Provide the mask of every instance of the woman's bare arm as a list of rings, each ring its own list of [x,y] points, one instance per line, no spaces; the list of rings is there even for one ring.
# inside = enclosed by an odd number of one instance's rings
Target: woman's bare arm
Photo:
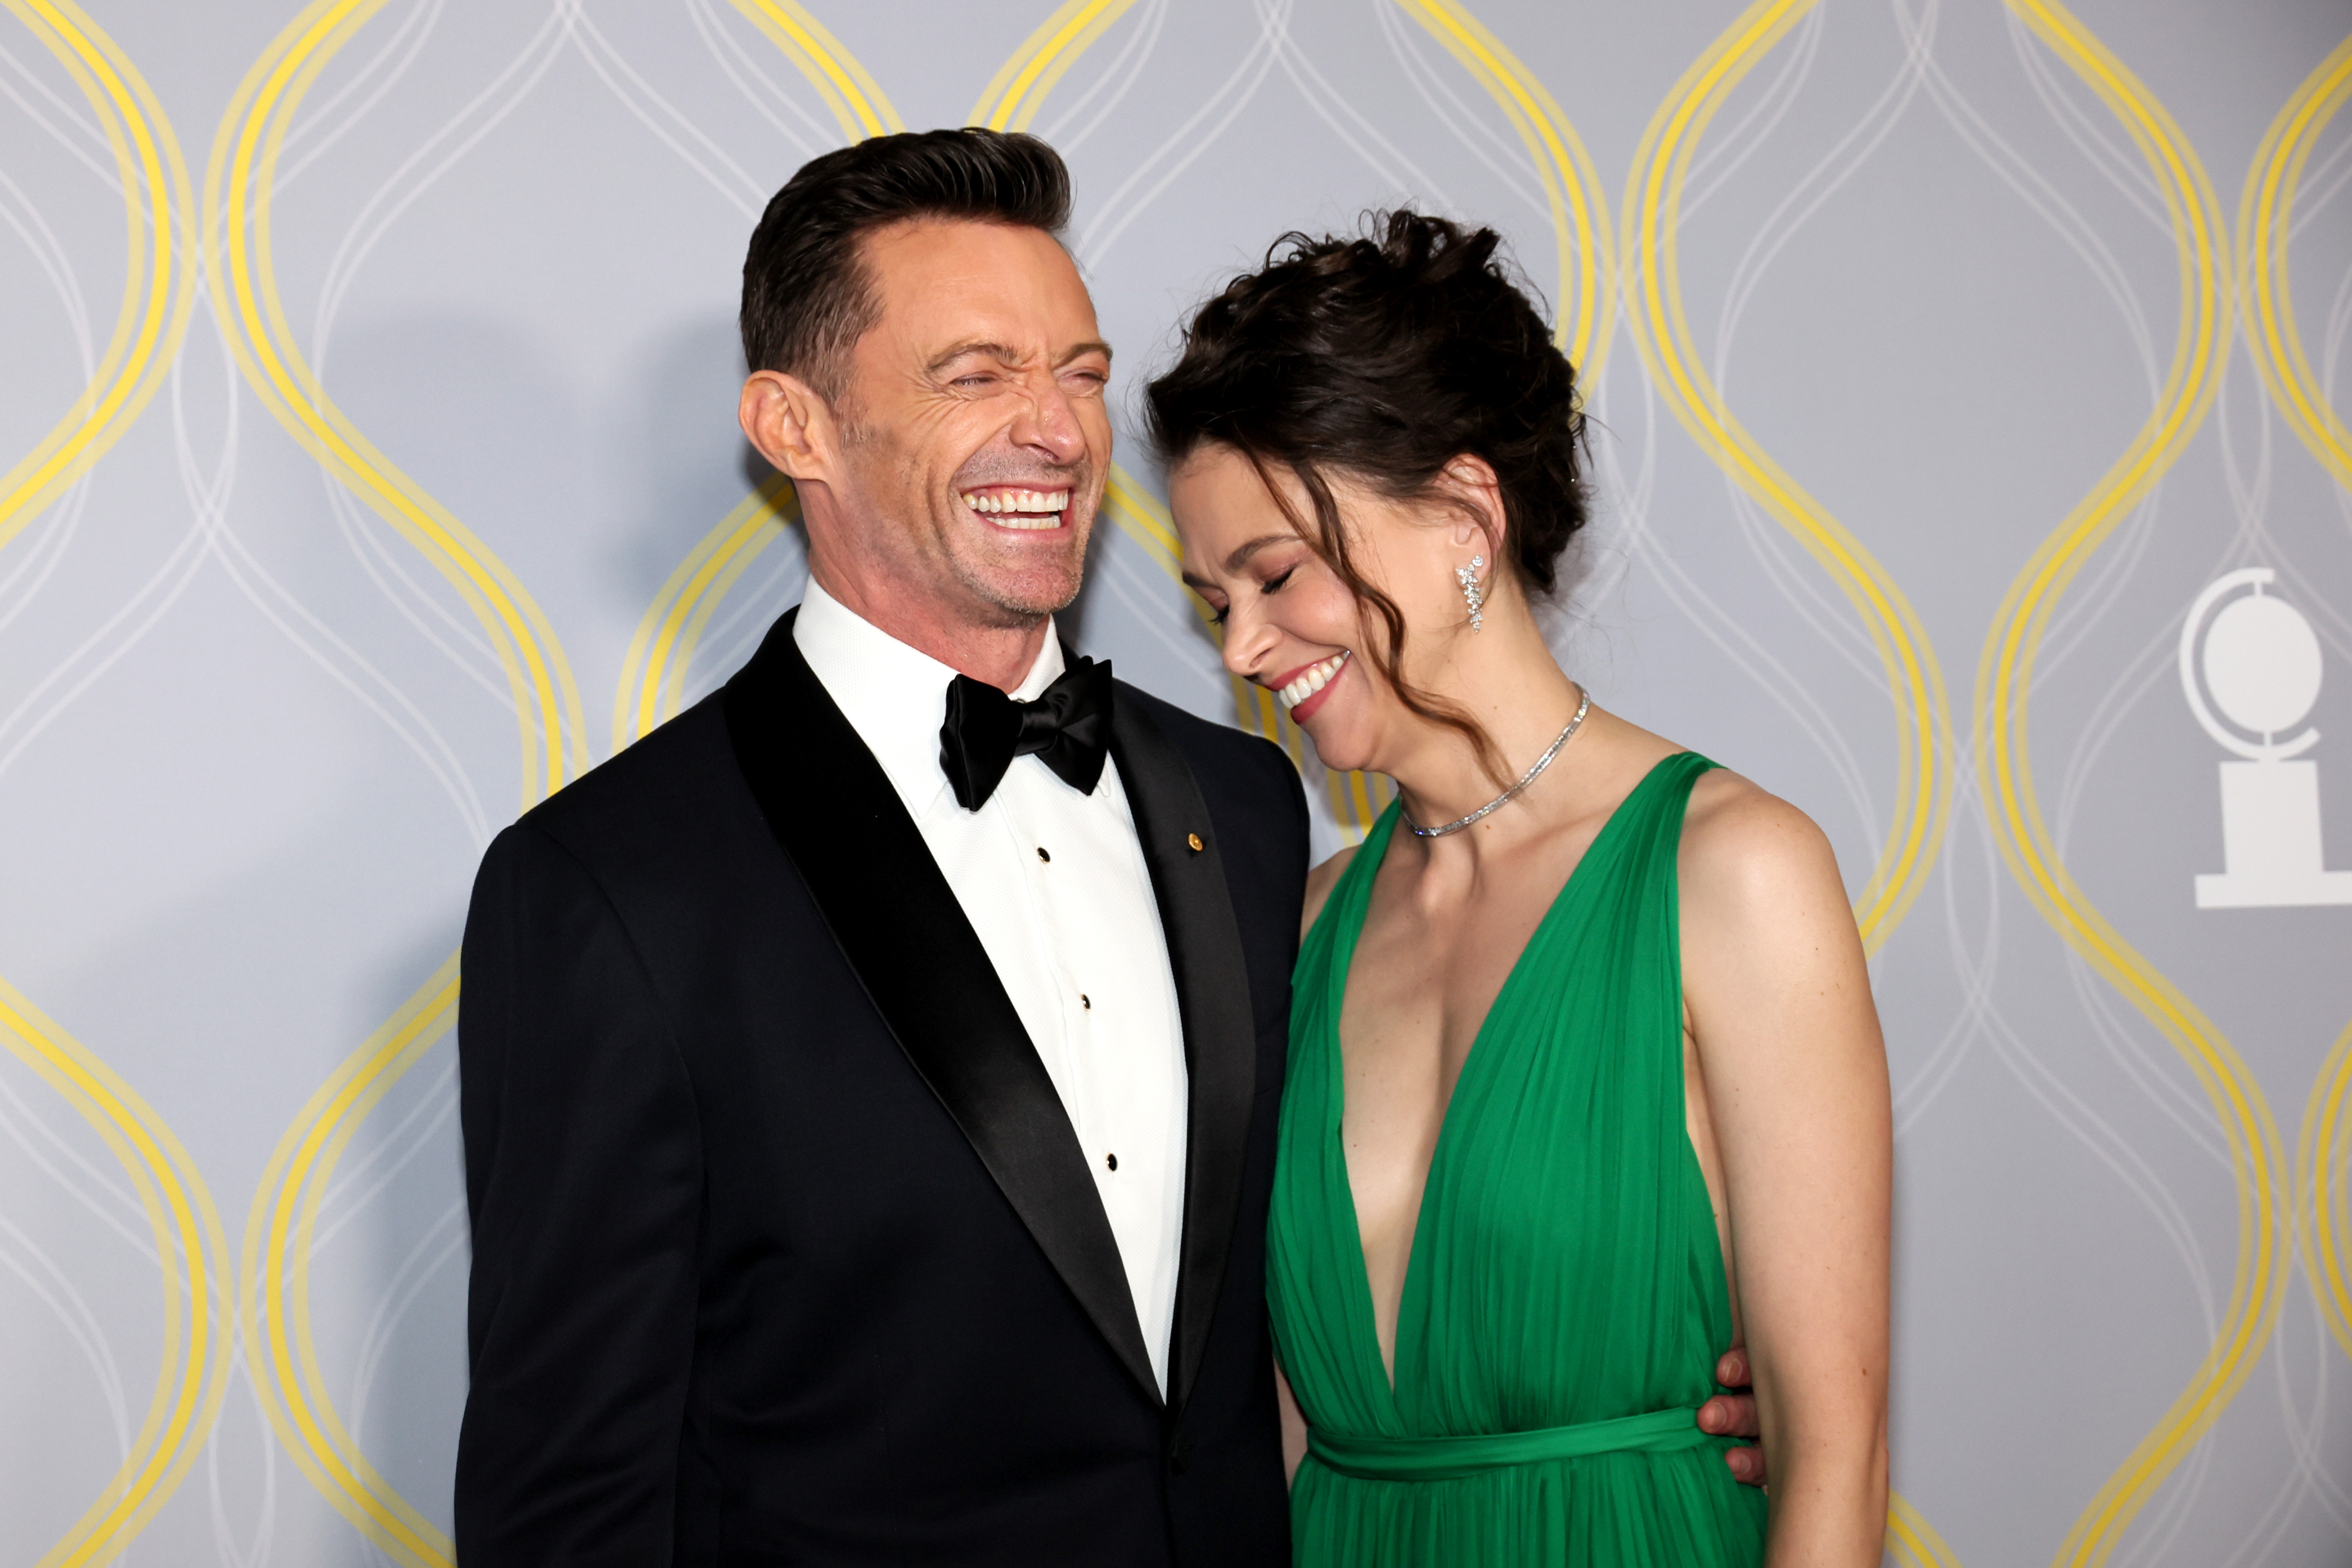
[[[1884,1049],[1855,925],[1827,841],[1803,814],[1734,776],[1712,775],[1695,791],[1680,857],[1685,991],[1726,1182],[1733,1260],[1762,1433],[1774,1477],[1768,1564],[1873,1568],[1880,1562],[1885,1514],[1891,1117]]]

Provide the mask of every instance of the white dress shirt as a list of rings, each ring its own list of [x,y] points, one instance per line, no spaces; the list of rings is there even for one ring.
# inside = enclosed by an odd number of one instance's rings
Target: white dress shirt
[[[876,628],[810,580],[794,628],[794,641],[815,674],[883,768],[974,930],[1058,1093],[1089,1165],[1119,1249],[1152,1367],[1164,1396],[1182,1218],[1188,1086],[1179,1006],[1152,885],[1116,765],[1109,761],[1091,795],[1074,789],[1034,755],[1018,757],[978,812],[960,806],[939,762],[947,690],[957,672]],[[1052,627],[1015,699],[1033,700],[1066,669]]]

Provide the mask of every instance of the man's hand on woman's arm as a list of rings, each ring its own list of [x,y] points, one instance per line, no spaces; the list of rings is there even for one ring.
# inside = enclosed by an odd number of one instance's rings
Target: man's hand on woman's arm
[[[1755,1439],[1761,1436],[1756,1400],[1750,1391],[1751,1378],[1744,1345],[1736,1343],[1717,1363],[1715,1377],[1718,1385],[1734,1392],[1717,1395],[1702,1405],[1696,1418],[1702,1430],[1711,1434]],[[1763,1487],[1768,1479],[1765,1451],[1759,1443],[1727,1449],[1724,1457],[1735,1478],[1750,1486]]]

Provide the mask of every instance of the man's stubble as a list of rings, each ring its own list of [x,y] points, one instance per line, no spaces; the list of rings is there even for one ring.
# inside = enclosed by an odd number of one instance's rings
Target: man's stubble
[[[1085,517],[1076,520],[1069,555],[1056,582],[1023,591],[997,581],[958,544],[973,537],[940,521],[930,510],[935,503],[923,484],[919,455],[892,453],[881,429],[861,418],[854,398],[845,393],[834,410],[845,455],[865,471],[897,469],[889,492],[919,512],[919,523],[906,519],[885,520],[883,526],[900,526],[916,543],[913,553],[919,564],[942,566],[968,609],[978,612],[972,623],[992,630],[1026,631],[1067,608],[1079,594],[1098,502],[1089,505]],[[1066,471],[1075,502],[1093,491],[1090,464],[1078,464]]]

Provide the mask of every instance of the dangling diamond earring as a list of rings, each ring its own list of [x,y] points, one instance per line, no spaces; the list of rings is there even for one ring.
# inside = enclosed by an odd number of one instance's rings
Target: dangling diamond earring
[[[1485,565],[1484,557],[1474,556],[1468,566],[1456,568],[1455,573],[1467,605],[1472,629],[1475,632],[1483,628],[1483,593],[1477,576]]]

